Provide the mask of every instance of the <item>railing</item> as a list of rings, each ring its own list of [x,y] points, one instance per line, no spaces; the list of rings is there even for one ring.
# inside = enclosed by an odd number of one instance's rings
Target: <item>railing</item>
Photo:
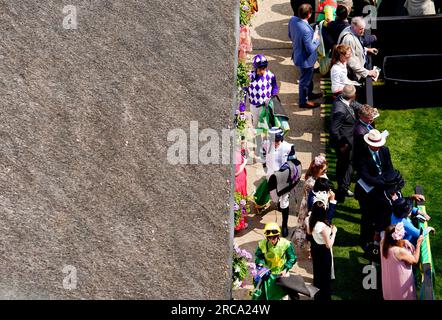
[[[369,76],[367,76],[366,79],[366,103],[371,106],[374,106],[373,87],[373,79]],[[372,59],[372,58],[369,54],[368,56],[367,69],[370,70],[373,68]],[[371,35],[371,31],[370,28],[367,28],[365,32],[369,36]]]
[[[434,287],[435,273],[434,269],[434,265],[432,256],[429,235],[428,233],[424,238],[421,247],[420,257],[419,264],[419,268],[421,279],[417,279],[418,281],[421,280],[420,300],[435,300]],[[426,208],[424,202],[417,202],[416,204],[420,212],[426,213]],[[425,230],[428,226],[427,221],[418,221],[418,228]],[[417,194],[423,194],[423,190],[421,186],[417,186],[415,190]]]

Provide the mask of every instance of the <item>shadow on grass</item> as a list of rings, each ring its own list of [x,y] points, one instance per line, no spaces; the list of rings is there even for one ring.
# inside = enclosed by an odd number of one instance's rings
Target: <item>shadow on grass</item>
[[[364,289],[363,284],[364,277],[369,274],[363,272],[364,267],[369,263],[363,256],[362,252],[353,249],[348,250],[348,258],[344,257],[334,257],[335,274],[336,280],[332,281],[332,286],[334,293],[334,299],[351,300],[382,300],[382,296],[379,279],[380,275],[379,270],[377,273],[377,280],[376,282],[377,290],[373,289]]]
[[[334,244],[335,246],[344,247],[350,247],[357,246],[359,243],[359,234],[352,233],[346,230],[341,227],[339,227],[337,233]]]
[[[334,218],[332,219],[340,219],[346,221],[350,223],[354,223],[358,225],[360,224],[360,216],[355,216],[354,213],[352,213],[348,214],[347,212],[343,211],[342,211],[338,209],[335,214]]]

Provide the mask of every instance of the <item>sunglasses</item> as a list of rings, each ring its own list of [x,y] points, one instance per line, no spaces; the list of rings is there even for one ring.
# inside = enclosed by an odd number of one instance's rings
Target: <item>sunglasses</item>
[[[275,237],[279,235],[279,231],[277,230],[267,230],[266,232],[265,230],[265,235],[268,237]]]

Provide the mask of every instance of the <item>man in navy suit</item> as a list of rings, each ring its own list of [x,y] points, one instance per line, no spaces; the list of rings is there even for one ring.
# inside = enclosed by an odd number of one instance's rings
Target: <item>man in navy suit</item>
[[[294,16],[290,19],[288,27],[288,33],[290,40],[291,38],[293,48],[292,59],[300,71],[299,88],[299,107],[304,108],[314,108],[319,106],[319,104],[309,101],[322,97],[322,94],[315,94],[312,92],[313,88],[313,83],[314,65],[317,59],[317,55],[316,50],[320,43],[319,33],[314,31],[312,27],[309,25],[308,21],[312,14],[312,8],[310,4],[302,4],[299,8],[298,13],[298,17]]]
[[[373,232],[376,241],[380,242],[380,234],[387,226],[385,225],[384,202],[384,192],[387,187],[387,181],[386,177],[388,173],[394,170],[389,149],[384,145],[386,141],[385,137],[376,129],[372,129],[362,137],[367,145],[364,149],[359,149],[360,154],[357,158],[358,164],[357,164],[359,179],[355,188],[355,196],[359,201],[363,201],[364,205],[361,217],[361,244],[364,249],[367,242],[373,242]]]

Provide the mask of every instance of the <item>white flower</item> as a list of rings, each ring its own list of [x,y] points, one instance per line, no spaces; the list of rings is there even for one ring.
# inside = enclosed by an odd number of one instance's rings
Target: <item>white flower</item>
[[[235,266],[234,271],[235,273],[239,273],[241,270],[241,268],[239,266]]]
[[[238,279],[236,279],[233,284],[235,288],[239,288],[241,285],[242,283],[243,282]]]

